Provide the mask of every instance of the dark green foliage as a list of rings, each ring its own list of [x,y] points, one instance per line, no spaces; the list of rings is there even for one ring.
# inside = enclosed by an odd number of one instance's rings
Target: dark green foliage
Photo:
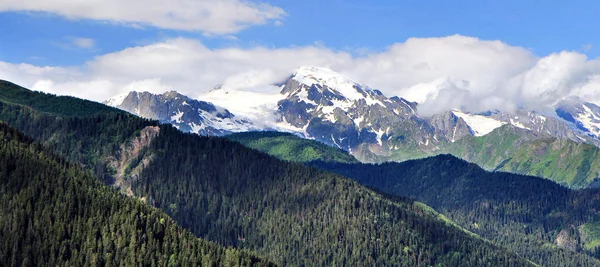
[[[95,175],[105,181],[110,182],[109,170],[106,168],[104,160],[108,157],[114,155],[122,144],[135,135],[144,127],[158,124],[157,122],[145,120],[126,113],[109,113],[86,117],[58,116],[46,113],[42,113],[29,107],[0,102],[0,120],[5,122],[51,149],[55,153],[73,162],[81,163],[89,169],[94,171]]]
[[[181,133],[170,126],[162,126],[160,135],[146,152],[154,155],[153,163],[140,174],[140,179],[132,185],[134,192],[168,213],[179,223],[201,237],[223,244],[252,249],[282,265],[295,265],[325,266],[332,265],[359,266],[505,266],[528,265],[524,261],[483,240],[452,225],[427,209],[406,198],[392,199],[367,189],[348,179],[295,164],[282,162],[265,154],[248,149],[237,143],[220,138],[211,138]]]
[[[53,156],[24,136],[4,124],[0,124],[0,266],[201,266],[217,266],[221,265],[240,266],[268,266],[268,263],[244,251],[224,248],[196,238],[193,234],[183,229],[164,213],[137,200],[126,197],[105,186],[81,169]]]
[[[228,139],[239,142],[248,147],[259,150],[283,160],[289,161],[300,162],[323,161],[328,162],[359,163],[354,157],[344,150],[328,146],[322,143],[313,140],[309,140],[301,138],[289,133],[271,132],[247,132],[243,133],[237,133],[225,137]]]
[[[431,206],[463,227],[508,248],[532,261],[545,266],[581,266],[600,265],[600,261],[592,259],[582,254],[558,249],[553,245],[560,231],[571,227],[600,221],[596,211],[600,209],[600,190],[573,191],[545,179],[499,172],[489,173],[475,165],[451,156],[442,155],[435,157],[398,163],[387,163],[379,165],[361,164],[312,163],[313,165],[355,179],[361,183],[391,194],[413,197]],[[593,251],[586,252],[595,256]]]
[[[8,103],[16,104],[30,107],[39,111],[65,116],[88,116],[111,113],[124,113],[126,112],[96,102],[84,100],[69,96],[57,96],[40,92],[34,92],[7,81],[0,80],[0,101]]]

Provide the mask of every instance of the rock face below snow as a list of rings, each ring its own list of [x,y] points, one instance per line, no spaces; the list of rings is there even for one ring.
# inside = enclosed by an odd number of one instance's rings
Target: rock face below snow
[[[219,107],[207,102],[196,100],[180,94],[174,91],[170,91],[162,94],[154,94],[147,92],[131,92],[124,97],[118,97],[112,98],[104,103],[111,104],[116,107],[145,118],[155,119],[165,123],[170,123],[182,131],[196,133],[202,135],[214,135],[219,136],[231,133],[251,130],[255,129],[250,121],[237,117],[224,108]]]
[[[438,134],[444,136],[449,142],[454,142],[468,136],[473,136],[474,132],[464,119],[458,116],[452,111],[449,111],[434,115],[426,120],[428,121]]]

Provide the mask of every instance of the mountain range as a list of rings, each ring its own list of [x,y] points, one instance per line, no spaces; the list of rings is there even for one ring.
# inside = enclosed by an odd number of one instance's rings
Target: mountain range
[[[173,91],[158,95],[145,92],[134,92],[109,99],[105,103],[140,116],[172,124],[180,130],[205,135],[221,136],[237,132],[273,130],[287,132],[345,150],[363,162],[401,161],[434,155],[448,153],[478,164],[489,170],[499,170],[539,176],[550,179],[572,188],[594,187],[599,185],[600,162],[596,156],[600,142],[600,106],[575,98],[570,98],[559,101],[552,108],[541,111],[534,110],[492,111],[476,114],[458,110],[451,110],[425,117],[419,114],[419,104],[399,97],[387,97],[379,91],[345,77],[327,68],[313,67],[301,67],[287,79],[272,87],[273,94],[264,94],[218,87],[202,95],[196,100]]]
[[[0,132],[0,156],[2,189],[11,192],[2,196],[4,210],[0,211],[0,222],[11,227],[3,227],[0,261],[22,263],[34,251],[50,264],[85,263],[92,256],[107,262],[121,261],[162,264],[195,263],[239,266],[276,264],[280,265],[425,266],[600,266],[598,189],[576,190],[566,188],[546,179],[485,170],[449,155],[443,155],[400,163],[372,164],[359,163],[345,150],[291,134],[271,132],[249,132],[230,134],[226,138],[185,133],[171,124],[143,118],[95,102],[34,92],[4,81],[0,89],[0,120],[8,124]],[[51,220],[57,227],[45,235],[47,243],[36,243],[34,238],[22,239],[20,232],[35,237],[50,210],[69,215],[75,220]],[[189,239],[170,241],[176,235],[202,239],[195,244]],[[25,245],[16,248],[6,240],[23,240]],[[37,203],[35,212],[29,213],[29,203]],[[492,132],[514,129],[507,124]],[[97,240],[99,232],[104,242],[86,242],[81,240]],[[61,241],[71,237],[75,248]],[[148,209],[156,211],[152,216],[145,216]],[[134,204],[136,209],[118,209]],[[136,224],[141,219],[148,219],[146,224]],[[23,224],[29,217],[32,227]],[[104,217],[101,224],[90,223]],[[79,248],[90,248],[80,255]],[[490,134],[471,138],[487,138]]]
[[[0,224],[5,225],[0,232],[1,247],[0,261],[9,265],[49,265],[135,263],[142,265],[205,265],[243,266],[276,264],[285,266],[330,265],[373,266],[534,266],[531,261],[463,228],[424,204],[409,198],[384,194],[344,177],[296,163],[286,162],[224,138],[184,133],[172,126],[143,118],[94,102],[33,92],[4,81],[0,89],[0,120],[7,124],[6,135],[0,132],[1,196]],[[568,261],[553,260],[541,251],[537,255],[556,264],[563,262],[594,264],[598,260],[587,255],[558,249],[550,253],[558,258],[569,257]],[[26,145],[11,145],[13,136],[28,140]],[[34,254],[39,257],[31,262]]]

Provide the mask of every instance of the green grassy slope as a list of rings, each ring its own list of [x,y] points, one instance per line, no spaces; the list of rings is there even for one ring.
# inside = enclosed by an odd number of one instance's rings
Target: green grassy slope
[[[582,188],[598,186],[600,182],[600,148],[588,144],[576,143],[570,140],[550,139],[539,139],[511,127],[504,126],[487,135],[480,137],[468,137],[460,140],[443,149],[443,153],[449,153],[479,165],[489,170],[496,170],[528,175],[532,175],[546,178],[571,188]]]
[[[247,132],[233,134],[225,137],[228,139],[239,142],[246,146],[269,154],[283,160],[298,162],[323,161],[330,162],[359,163],[355,158],[345,151],[337,148],[331,147],[316,141],[301,138],[289,133],[269,132]]]

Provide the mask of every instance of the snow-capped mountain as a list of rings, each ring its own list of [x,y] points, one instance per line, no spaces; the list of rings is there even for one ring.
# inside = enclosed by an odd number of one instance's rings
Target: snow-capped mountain
[[[288,79],[281,84],[281,93],[286,97],[278,103],[278,110],[282,117],[283,122],[290,124],[299,132],[310,138],[351,151],[359,149],[366,149],[384,154],[394,147],[410,147],[421,150],[434,150],[436,145],[441,140],[446,138],[436,136],[435,129],[417,116],[415,104],[400,98],[388,98],[379,91],[351,80],[329,69],[313,67],[301,67]]]
[[[182,131],[196,133],[202,135],[225,135],[234,132],[257,130],[262,128],[255,127],[250,120],[234,115],[226,109],[207,102],[196,100],[180,94],[174,91],[170,91],[162,94],[154,94],[147,92],[131,92],[127,94],[117,96],[105,101],[105,104],[119,108],[142,117],[159,120],[159,121],[172,124]]]
[[[567,121],[554,114],[541,114],[535,111],[519,110],[511,112],[489,112],[482,114],[471,114],[455,110],[452,112],[463,119],[469,126],[474,136],[484,136],[497,129],[505,125],[509,125],[513,127],[525,130],[541,138],[551,137],[550,138],[568,139],[577,142],[582,142],[591,143],[600,146],[600,140],[592,138],[589,135],[573,126]]]
[[[503,126],[509,126],[520,132],[528,132],[528,138],[556,138],[600,145],[600,108],[592,104],[573,99],[560,102],[557,106],[555,115],[525,110],[510,112],[492,112],[473,114],[458,110],[451,110],[425,118],[418,115],[418,104],[398,97],[387,97],[378,91],[326,68],[314,67],[301,67],[279,84],[254,92],[219,87],[199,96],[200,100],[195,100],[174,92],[168,92],[161,95],[134,92],[109,99],[106,103],[139,115],[171,123],[183,131],[209,135],[222,135],[234,132],[253,130],[273,130],[294,132],[305,137],[347,150],[362,161],[400,160],[438,153],[447,145],[467,137],[485,136]]]

